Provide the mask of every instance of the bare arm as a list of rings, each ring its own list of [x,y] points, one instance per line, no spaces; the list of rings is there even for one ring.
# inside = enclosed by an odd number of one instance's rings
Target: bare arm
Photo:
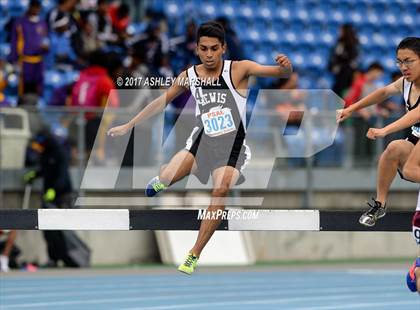
[[[185,83],[187,76],[186,72],[184,70],[178,77],[173,85],[163,94],[157,98],[150,103],[133,118],[127,123],[123,125],[111,128],[108,132],[108,135],[112,136],[116,136],[123,135],[129,131],[132,128],[138,124],[159,113],[165,109],[166,105],[187,89]]]
[[[353,112],[362,109],[371,105],[380,103],[382,102],[391,96],[396,94],[401,93],[401,86],[398,85],[402,84],[402,77],[401,79],[394,82],[384,87],[378,89],[373,92],[367,96],[355,103],[349,107],[349,111]]]
[[[359,110],[374,104],[377,104],[382,102],[386,99],[395,94],[402,93],[402,84],[403,78],[400,79],[384,87],[378,89],[362,99],[348,107],[344,109],[337,110],[337,121],[340,122],[350,117],[352,113]]]
[[[385,127],[380,129],[374,128],[370,128],[367,135],[371,139],[375,139],[379,137],[383,137],[385,136],[404,129],[409,127],[420,121],[420,107],[417,108],[407,113],[402,117],[396,121],[390,124]]]
[[[293,70],[292,65],[289,59],[284,55],[280,54],[276,56],[275,60],[278,65],[276,66],[270,66],[262,65],[252,61],[248,60],[240,61],[242,67],[244,67],[246,76],[269,77],[289,77]]]

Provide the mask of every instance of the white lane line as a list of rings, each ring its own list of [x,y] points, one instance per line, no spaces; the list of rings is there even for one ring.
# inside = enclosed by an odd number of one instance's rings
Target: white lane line
[[[84,304],[98,304],[122,302],[128,302],[168,300],[175,299],[191,299],[192,296],[180,295],[175,296],[148,297],[128,298],[106,298],[87,300],[80,300],[47,302],[29,303],[22,304],[2,305],[3,310],[9,309],[26,308],[32,308],[51,306],[62,306]],[[221,305],[254,304],[279,303],[307,300],[333,300],[347,298],[354,298],[358,295],[350,294],[343,294],[341,295],[327,296],[305,297],[257,300],[241,301],[206,303],[181,304],[170,306],[155,306],[143,308],[127,308],[130,309],[148,310],[161,309],[181,309],[207,305]],[[241,294],[228,292],[230,293],[220,293],[216,295],[219,297],[232,297],[236,298],[241,297]],[[193,295],[194,298],[214,297],[214,293],[210,294],[197,294]],[[272,296],[272,293],[260,292],[254,292],[254,295],[258,296]],[[244,297],[253,295],[252,293],[246,293]]]
[[[3,301],[9,301],[34,298],[56,297],[77,296],[83,296],[97,294],[117,293],[120,289],[123,294],[140,294],[138,293],[147,294],[158,292],[158,293],[165,292],[178,292],[187,291],[191,292],[198,287],[195,286],[191,287],[191,286],[179,288],[175,285],[171,288],[159,288],[159,287],[151,289],[125,289],[123,286],[118,289],[106,289],[98,288],[93,290],[83,291],[65,292],[59,293],[55,292],[45,293],[21,294],[8,295],[2,296]],[[282,287],[275,284],[266,284],[264,285],[253,286],[241,285],[223,285],[223,288],[229,290],[230,292],[239,290],[241,292],[246,290],[255,291],[255,290],[276,291],[277,294],[294,293],[298,288],[300,292],[305,292],[309,293],[316,292],[331,292],[335,293],[340,292],[348,292],[350,289],[352,293],[360,291],[369,293],[378,291],[383,292],[387,289],[394,289],[396,286],[381,286],[380,288],[369,286],[350,286],[335,288],[328,287],[306,288],[301,288],[301,285],[290,285],[285,289]],[[200,286],[200,291],[202,287],[207,291],[220,291],[220,286],[214,287]]]
[[[223,309],[227,309],[228,306],[251,305],[257,305],[278,304],[291,303],[296,302],[307,301],[330,300],[330,301],[356,298],[359,295],[349,294],[342,294],[344,295],[326,296],[306,297],[304,296],[285,298],[268,299],[258,300],[245,300],[218,302],[192,303],[178,304],[174,305],[156,306],[145,307],[127,308],[123,308],[119,310],[163,310],[180,309],[184,309],[204,307],[220,307]]]
[[[326,306],[303,307],[298,308],[294,308],[294,310],[334,310],[355,309],[360,309],[360,308],[364,309],[380,307],[393,306],[417,305],[419,305],[419,309],[420,307],[420,300],[414,301],[416,300],[412,300],[412,301],[378,302],[371,302],[350,304],[337,306],[338,305]],[[403,309],[401,308],[392,308],[395,309]]]

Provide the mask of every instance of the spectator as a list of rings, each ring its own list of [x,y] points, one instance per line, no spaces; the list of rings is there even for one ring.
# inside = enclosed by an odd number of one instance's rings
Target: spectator
[[[365,138],[367,130],[371,127],[375,127],[376,119],[376,107],[371,106],[357,112],[360,117],[354,118],[353,122],[355,133],[355,141],[358,141],[355,145],[355,162],[363,165],[368,163],[371,161],[374,151],[374,142]],[[346,108],[372,92],[377,88],[376,81],[382,77],[384,70],[381,64],[375,62],[370,65],[365,73],[360,73],[355,79],[347,95],[344,99],[345,103]]]
[[[36,136],[30,145],[30,151],[38,154],[38,159],[39,169],[27,172],[24,176],[25,183],[31,183],[37,178],[43,178],[42,208],[73,208],[73,190],[69,172],[70,151],[70,147],[67,143],[67,140],[60,140],[57,136],[53,135],[49,129],[43,128]],[[71,259],[71,254],[69,254],[69,247],[66,238],[70,232],[66,233],[61,231],[43,231],[44,238],[47,244],[47,251],[49,260],[46,267],[57,267],[59,261],[63,261],[66,266],[71,267],[76,267],[75,261]],[[74,243],[73,241],[71,251],[78,251],[77,245],[81,242]]]
[[[333,90],[338,96],[344,97],[346,91],[352,83],[354,74],[357,69],[357,59],[359,52],[359,45],[357,36],[351,24],[345,24],[340,27],[339,38],[331,52],[328,67],[334,76]]]
[[[54,31],[54,24],[57,20],[61,20],[63,17],[67,17],[69,21],[69,27],[68,31],[72,34],[77,32],[78,24],[78,15],[75,10],[78,0],[58,0],[58,5],[49,12],[48,13],[46,19],[48,27],[50,31]]]
[[[8,231],[0,230],[0,238],[4,235],[6,237],[4,241],[0,241],[0,272],[8,272],[10,269],[10,267],[17,268],[17,263],[16,259],[20,252],[20,251],[14,244],[17,234],[15,230]]]
[[[148,27],[145,38],[144,38],[133,44],[133,49],[145,49],[146,53],[146,61],[148,64],[152,73],[152,74],[159,75],[159,71],[164,63],[164,59],[167,55],[168,50],[165,48],[166,44],[164,41],[159,23],[157,22],[152,22]]]
[[[78,57],[78,62],[81,64],[86,64],[89,57],[90,53],[101,48],[102,44],[97,35],[97,33],[94,29],[90,21],[88,16],[81,19],[80,27],[80,31],[73,34],[71,39],[73,48]]]
[[[119,102],[117,91],[111,92],[115,87],[112,77],[121,65],[116,59],[115,55],[105,54],[99,51],[94,51],[90,56],[89,67],[81,71],[79,77],[74,86],[72,93],[72,105],[87,108],[104,108],[107,104],[112,107],[119,107]],[[98,133],[98,142],[95,154],[95,158],[102,162],[105,158],[105,151],[106,131],[113,120],[112,116],[108,114],[102,119],[101,114],[95,113],[85,113],[87,123],[85,133],[86,150],[90,152],[94,145]],[[103,124],[98,132],[102,120]]]
[[[49,43],[48,40],[48,31],[46,23],[40,17],[41,4],[39,0],[31,0],[26,14],[15,21],[13,26],[11,40],[11,53],[9,59],[10,62],[18,65],[20,73],[19,86],[19,95],[30,93],[41,95],[43,91],[44,69],[44,55],[48,50]]]
[[[381,78],[384,72],[384,69],[382,65],[376,62],[374,62],[368,67],[365,73],[358,74],[351,86],[351,87],[347,95],[344,99],[345,103],[345,108],[351,105],[365,96],[375,88],[376,88],[375,82]]]
[[[92,28],[92,35],[96,37],[99,41],[102,46],[109,44],[114,44],[118,42],[118,37],[113,31],[111,19],[108,13],[108,5],[106,0],[98,0],[97,4],[97,8],[95,11],[88,15],[88,23]]]
[[[108,11],[113,29],[114,33],[118,35],[119,39],[119,43],[123,43],[128,36],[127,29],[130,22],[129,9],[128,5],[123,3],[115,3],[110,5],[109,6]]]
[[[181,36],[170,39],[170,46],[171,52],[173,52],[176,56],[180,58],[181,68],[187,68],[196,63],[197,58],[196,53],[196,34],[197,30],[196,25],[194,21],[190,21],[187,25],[185,34]]]
[[[0,58],[0,107],[3,106],[8,106],[9,104],[6,97],[4,93],[4,91],[7,86],[7,80],[6,63],[3,59]]]
[[[53,30],[50,35],[50,39],[51,43],[50,47],[49,60],[49,66],[57,66],[66,69],[66,66],[73,66],[76,64],[77,58],[75,51],[74,51],[71,43],[70,20],[68,16],[63,15],[62,17],[55,20],[51,25]]]

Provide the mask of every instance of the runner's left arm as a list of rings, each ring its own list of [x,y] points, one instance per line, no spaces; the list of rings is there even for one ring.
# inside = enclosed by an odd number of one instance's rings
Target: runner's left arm
[[[415,124],[420,121],[420,106],[415,109],[411,110],[402,117],[396,121],[390,124],[383,128],[370,128],[367,134],[367,137],[374,140],[374,139],[385,136],[404,129],[409,127]]]
[[[278,54],[275,58],[275,62],[277,63],[277,66],[262,65],[253,61],[247,60],[240,61],[241,66],[244,66],[247,76],[265,77],[269,77],[288,78],[293,71],[293,68],[291,63],[287,56],[282,54]]]

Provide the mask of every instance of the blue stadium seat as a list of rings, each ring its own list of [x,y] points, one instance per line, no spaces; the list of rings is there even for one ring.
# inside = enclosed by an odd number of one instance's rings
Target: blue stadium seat
[[[361,14],[362,17],[363,15],[363,19],[361,23],[371,25],[377,26],[378,24],[382,24],[383,22],[382,15],[380,18],[376,13],[372,12],[370,12],[366,15]]]
[[[333,25],[338,26],[345,23],[348,19],[347,14],[343,13],[341,10],[335,9],[328,14],[328,23]]]
[[[299,88],[304,89],[308,89],[312,88],[312,83],[311,78],[308,77],[303,74],[299,76],[299,80],[298,82]],[[299,68],[301,68],[300,66]]]
[[[364,19],[363,15],[357,12],[354,12],[354,11],[350,13],[350,17],[349,22],[353,23],[352,24],[357,26],[358,25],[362,24]]]
[[[203,5],[201,10],[205,17],[209,19],[213,19],[218,16],[220,14],[217,7],[212,3],[208,3]]]
[[[303,69],[307,67],[308,63],[306,58],[304,54],[298,53],[297,52],[290,55],[291,60],[295,67],[296,66],[298,68]]]
[[[299,7],[301,8],[297,8],[293,11],[292,18],[294,20],[296,20],[302,23],[307,23],[311,18],[311,16],[307,9],[303,7]]]
[[[387,38],[382,35],[378,33],[376,33],[372,35],[370,42],[373,45],[380,48],[383,48],[387,46]]]
[[[270,58],[267,54],[260,52],[256,52],[252,58],[255,61],[261,64],[268,64],[270,62]]]
[[[47,70],[45,73],[45,83],[46,87],[52,88],[56,88],[64,84],[63,79],[64,81],[64,75],[59,72],[60,71],[54,70]]]
[[[254,12],[251,6],[247,5],[243,5],[239,8],[239,12],[240,16],[241,16],[248,19],[254,18]]]
[[[23,15],[27,8],[28,7],[29,1],[25,0],[26,1],[11,1],[9,0],[6,7],[9,14],[9,15],[14,17]]]
[[[176,18],[180,17],[184,13],[182,7],[182,6],[175,2],[170,2],[165,5],[165,12],[166,16],[170,19],[172,18]]]
[[[65,79],[65,84],[69,84],[74,82],[78,79],[80,72],[75,70],[73,71],[66,71],[64,74]]]
[[[398,69],[395,62],[395,57],[385,56],[380,59],[380,63],[384,66],[385,70],[390,71],[394,71]]]
[[[281,21],[286,23],[292,19],[292,16],[293,14],[289,8],[283,7],[281,7],[276,10],[274,15],[275,19],[281,20]]]
[[[271,43],[275,45],[279,40],[279,36],[278,32],[277,32],[273,30],[270,30],[264,34],[264,37],[266,41]]]
[[[257,49],[255,45],[251,44],[245,44],[243,45],[244,53],[246,58],[251,58],[257,51]]]
[[[301,22],[297,20],[295,20],[290,23],[290,29],[294,32],[299,35],[300,34],[305,30],[305,25]]]
[[[0,58],[6,58],[10,53],[10,44],[8,43],[1,43],[0,46]]]
[[[298,38],[295,32],[291,30],[287,30],[283,32],[281,38],[280,36],[280,41],[285,42],[290,44],[294,44],[298,43]]]
[[[309,67],[315,69],[317,69],[319,72],[320,73],[324,72],[326,70],[327,64],[328,59],[323,54],[314,52],[310,56],[310,60]]]
[[[56,1],[52,0],[43,0],[42,3],[42,14],[45,15],[53,8],[56,6]]]
[[[324,73],[319,79],[317,82],[317,83],[316,87],[320,89],[331,89],[333,85],[333,79],[332,75],[328,73]]]
[[[316,9],[311,12],[311,21],[324,22],[327,20],[327,14],[324,10],[320,9]]]
[[[248,34],[247,39],[252,42],[256,43],[261,40],[262,36],[260,32],[256,29],[254,29],[248,32]]]
[[[325,33],[321,33],[319,38],[320,38],[321,43],[327,46],[332,46],[336,40],[337,35],[336,32],[332,33],[333,32],[323,32]]]
[[[228,18],[232,18],[236,17],[237,11],[235,7],[232,4],[228,3],[224,3],[223,5],[222,3],[221,9],[220,11],[222,15],[228,17]]]
[[[18,85],[19,81],[18,80],[18,76],[15,74],[9,74],[7,78],[7,86],[5,90],[5,93],[8,98],[11,95],[15,97],[18,91]]]
[[[301,33],[301,37],[300,35],[299,38],[303,44],[307,45],[312,46],[316,45],[318,42],[317,34],[311,31],[303,31],[305,32]]]
[[[411,26],[415,25],[415,21],[416,19],[409,13],[403,13],[399,18],[399,22],[403,25],[411,27]],[[417,17],[417,26],[418,24],[418,15]]]
[[[269,6],[263,5],[264,6],[260,6],[257,10],[257,16],[264,19],[268,21],[273,19],[274,12],[273,11]]]
[[[375,55],[370,54],[366,55],[362,55],[364,56],[360,58],[360,69],[365,70],[367,69],[369,65],[370,65],[378,60],[378,57]]]

